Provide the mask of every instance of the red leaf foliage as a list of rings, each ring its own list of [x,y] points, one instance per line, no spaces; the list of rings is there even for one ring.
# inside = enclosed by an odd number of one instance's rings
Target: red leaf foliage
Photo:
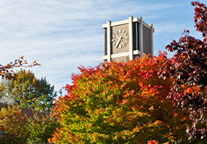
[[[193,122],[191,127],[188,127],[187,132],[190,140],[194,140],[197,138],[204,138],[207,134],[207,130],[206,126],[207,122],[207,88],[207,45],[206,41],[207,37],[207,8],[205,4],[200,3],[198,1],[190,3],[195,7],[195,13],[194,20],[196,29],[202,33],[203,37],[203,41],[195,38],[189,35],[189,31],[184,31],[184,36],[180,38],[178,42],[174,41],[165,47],[170,51],[174,51],[175,55],[170,60],[165,62],[163,66],[160,70],[160,76],[164,78],[168,76],[172,77],[174,80],[169,95],[168,93],[168,98],[173,100],[173,102],[184,110],[188,110],[190,113],[189,117]]]
[[[41,65],[39,64],[35,61],[34,60],[33,64],[28,65],[28,63],[25,59],[24,61],[24,56],[23,56],[13,62],[11,62],[8,64],[4,66],[0,64],[0,77],[7,79],[9,79],[9,80],[15,76],[15,74],[12,70],[13,68],[18,67],[30,67],[38,65]]]

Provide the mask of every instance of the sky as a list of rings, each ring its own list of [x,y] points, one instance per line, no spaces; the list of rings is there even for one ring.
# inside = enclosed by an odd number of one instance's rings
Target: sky
[[[79,73],[78,66],[93,67],[104,61],[102,57],[104,54],[104,31],[101,24],[105,24],[109,19],[113,22],[128,19],[129,16],[138,17],[142,17],[144,22],[149,24],[153,24],[155,31],[153,36],[154,40],[154,55],[158,55],[159,51],[165,51],[165,46],[174,40],[178,40],[181,37],[184,30],[190,30],[190,35],[200,39],[202,38],[200,33],[195,31],[193,18],[194,14],[194,9],[190,4],[191,0],[106,0],[0,0],[0,64],[4,65],[15,60],[23,56],[30,63],[36,61],[42,65],[40,66],[36,66],[31,69],[35,74],[37,78],[46,77],[48,83],[55,86],[55,90],[59,90],[67,84],[71,84],[71,73]],[[200,0],[200,2],[207,4],[205,0]],[[169,53],[169,57],[174,54]]]

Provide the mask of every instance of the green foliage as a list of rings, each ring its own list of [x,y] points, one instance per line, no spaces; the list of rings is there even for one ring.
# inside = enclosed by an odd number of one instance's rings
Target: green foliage
[[[61,125],[61,128],[57,129],[50,141],[58,144],[67,143],[107,143],[147,143],[148,140],[156,140],[161,143],[166,142],[174,142],[178,140],[187,143],[187,138],[185,135],[185,128],[188,121],[185,116],[187,112],[181,112],[175,108],[165,98],[170,89],[171,80],[168,76],[165,80],[159,78],[157,74],[161,65],[168,60],[162,53],[159,57],[153,57],[153,58],[145,56],[126,63],[106,62],[101,64],[95,68],[79,68],[82,73],[72,76],[72,85],[67,85],[65,88],[68,93],[65,97],[61,97],[56,101],[56,105],[54,109],[54,113]]]
[[[47,115],[39,115],[35,114],[33,118],[29,118],[29,122],[28,127],[27,127],[30,132],[30,135],[28,141],[29,144],[32,144],[40,142],[43,143],[47,143],[49,138],[53,137],[52,136],[51,134],[53,134],[57,127],[58,129],[59,125],[59,124],[55,118],[51,116]]]
[[[1,108],[0,117],[0,129],[1,133],[0,138],[0,144],[25,144],[27,139],[29,136],[29,132],[27,126],[28,122],[26,116],[22,114],[20,109],[18,107],[14,106],[10,107],[11,106],[8,106]]]
[[[17,73],[16,74],[15,79],[13,79],[7,83],[6,88],[5,86],[4,91],[1,91],[0,94],[9,99],[13,99],[17,105],[23,108],[30,109],[38,110],[48,112],[50,112],[51,109],[54,105],[53,100],[55,96],[56,98],[56,92],[54,92],[54,86],[52,86],[47,82],[46,78],[37,79],[34,74],[31,71],[21,70]]]

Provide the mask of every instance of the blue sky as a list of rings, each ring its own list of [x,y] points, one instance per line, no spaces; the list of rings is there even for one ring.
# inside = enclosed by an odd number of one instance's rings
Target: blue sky
[[[191,1],[187,0],[103,0],[22,0],[0,0],[0,64],[6,64],[11,61],[20,57],[23,56],[31,63],[35,60],[42,65],[39,67],[33,67],[32,70],[38,78],[45,76],[50,84],[55,85],[55,89],[58,90],[66,84],[72,82],[70,78],[72,73],[78,73],[78,66],[82,65],[86,67],[91,66],[95,66],[102,62],[103,62],[102,57],[104,53],[104,32],[101,25],[104,24],[109,20],[113,22],[128,19],[129,16],[138,17],[142,17],[145,22],[149,24],[152,24],[155,29],[154,38],[154,54],[157,55],[159,50],[164,51],[166,45],[170,43],[173,40],[178,40],[184,30],[186,29],[190,30],[190,34],[198,38],[201,38],[201,34],[195,31],[193,20],[194,9],[190,4]],[[206,1],[204,0],[199,1],[206,3]]]

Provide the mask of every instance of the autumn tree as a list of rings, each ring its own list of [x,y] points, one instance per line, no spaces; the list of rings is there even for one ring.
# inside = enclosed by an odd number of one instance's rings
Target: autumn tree
[[[17,59],[13,62],[11,62],[5,65],[1,65],[0,63],[0,77],[4,79],[10,80],[15,77],[15,74],[13,70],[14,68],[23,67],[30,67],[38,65],[41,65],[39,64],[35,61],[31,64],[29,66],[28,63],[26,60],[25,61],[23,56],[21,57],[18,59]],[[5,89],[1,87],[0,88],[0,92],[4,91]],[[7,115],[3,118],[6,119],[10,117]],[[0,121],[0,125],[2,122],[4,121]]]
[[[180,106],[184,110],[188,110],[190,113],[189,117],[193,122],[191,126],[187,127],[186,131],[189,136],[189,138],[192,142],[198,138],[203,139],[205,138],[204,143],[206,143],[207,127],[206,128],[207,122],[207,8],[205,4],[200,3],[198,1],[190,3],[195,7],[195,14],[194,19],[196,30],[202,32],[203,40],[197,39],[189,35],[189,31],[187,30],[184,31],[184,36],[179,39],[179,41],[174,41],[170,44],[166,46],[166,50],[167,49],[172,52],[174,50],[175,54],[171,60],[165,62],[160,72],[161,77],[165,78],[166,76],[170,76],[174,79],[172,87],[168,96],[169,99],[172,99],[176,106]]]
[[[0,63],[0,78],[8,80],[10,80],[14,78],[16,74],[13,70],[14,68],[25,67],[30,67],[38,65],[41,65],[39,64],[35,61],[31,64],[29,66],[28,63],[25,59],[24,61],[24,56],[23,56],[21,57],[18,59],[17,59],[13,62],[11,62],[5,65],[1,65]],[[3,86],[1,83],[0,90],[1,91],[5,90],[5,87],[1,87]]]
[[[16,106],[12,106],[5,104],[0,104],[0,144],[26,144],[43,143],[47,143],[49,138],[53,137],[52,136],[51,134],[55,131],[58,126],[59,128],[59,124],[55,118],[51,116],[46,113],[42,113],[30,110],[30,111],[29,115],[21,110],[25,110]]]
[[[157,73],[160,67],[167,59],[163,53],[158,57],[152,57],[145,56],[126,63],[121,62],[119,63],[113,61],[102,63],[94,68],[79,67],[81,73],[72,75],[72,85],[66,85],[67,94],[63,97],[60,97],[56,102],[53,115],[57,117],[61,125],[61,128],[57,129],[50,141],[58,144],[67,143],[131,143],[147,143],[148,139],[152,142],[157,141],[161,143],[168,142],[174,142],[179,141],[184,143],[188,143],[185,134],[185,130],[188,120],[185,116],[187,112],[182,112],[177,109],[169,102],[165,98],[170,89],[171,79],[168,77],[164,80],[158,77]]]
[[[50,112],[50,110],[54,105],[53,100],[56,96],[56,92],[54,92],[54,86],[52,86],[47,82],[46,78],[43,78],[39,79],[35,77],[34,72],[33,74],[30,70],[28,71],[21,69],[20,71],[16,73],[15,79],[13,79],[9,81],[8,82],[4,89],[6,89],[4,91],[0,92],[1,95],[10,99],[13,99],[15,103],[16,104],[23,108],[38,110],[48,112]]]
[[[0,138],[0,144],[25,144],[29,135],[28,126],[27,128],[28,122],[28,121],[25,115],[21,113],[21,111],[18,107],[14,106],[11,106],[13,107],[7,105],[3,106],[1,104],[0,115],[0,133],[1,131]]]

